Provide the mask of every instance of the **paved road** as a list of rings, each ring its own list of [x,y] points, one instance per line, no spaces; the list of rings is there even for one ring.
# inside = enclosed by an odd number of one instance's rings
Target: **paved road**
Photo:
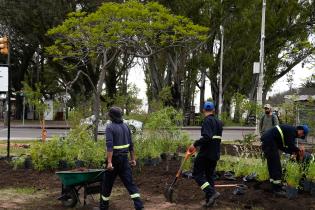
[[[41,137],[41,129],[37,128],[11,128],[11,139],[23,140],[36,139],[40,139]],[[224,130],[223,135],[223,139],[226,140],[233,140],[242,139],[244,134],[252,133],[255,131],[247,129],[243,129],[237,128],[239,129],[232,130],[228,129]],[[56,135],[58,136],[62,136],[66,135],[69,130],[67,129],[58,129],[54,128],[52,129],[48,128],[47,131],[48,138],[49,138]],[[199,138],[200,136],[200,128],[194,128],[192,129],[183,129],[185,130],[183,131],[188,133],[191,139],[195,140]],[[0,140],[6,140],[7,138],[7,128],[2,127],[0,130]]]
[[[41,129],[35,128],[11,128],[10,131],[10,139],[15,140],[24,140],[37,139],[41,139]],[[57,135],[58,136],[62,136],[66,135],[69,130],[67,129],[47,129],[47,137],[50,138],[53,136]],[[4,128],[0,129],[0,140],[6,140],[7,138],[7,128]]]
[[[241,130],[237,129],[239,130],[224,130],[223,133],[223,140],[238,140],[243,139],[243,137],[245,134],[254,133],[254,130]],[[198,129],[194,130],[183,130],[188,133],[191,139],[195,140],[200,138],[200,130],[196,130]]]

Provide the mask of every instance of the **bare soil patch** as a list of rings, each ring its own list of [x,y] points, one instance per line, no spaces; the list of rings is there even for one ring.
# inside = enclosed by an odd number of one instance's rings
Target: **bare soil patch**
[[[36,209],[51,210],[60,210],[69,209],[62,206],[60,201],[56,200],[60,193],[61,189],[61,182],[53,171],[38,172],[33,170],[26,170],[22,169],[14,170],[6,161],[0,160],[0,209],[21,209],[32,210]],[[201,205],[204,199],[203,193],[194,181],[195,180],[180,178],[176,187],[176,193],[177,199],[176,203],[170,203],[166,201],[163,195],[166,184],[172,181],[179,166],[179,161],[171,160],[168,172],[163,161],[157,166],[144,166],[140,172],[139,168],[134,168],[134,175],[135,181],[139,188],[143,200],[145,204],[145,209],[152,210],[161,210],[204,209]],[[286,209],[296,209],[315,210],[315,199],[308,194],[301,193],[296,199],[290,200],[283,198],[274,198],[270,190],[269,183],[263,183],[259,185],[254,183],[249,183],[249,188],[244,195],[233,195],[234,188],[222,188],[217,190],[222,194],[212,209],[273,209],[277,210]],[[127,192],[121,183],[118,178],[115,184],[111,200],[111,209],[116,210],[124,210],[133,209],[133,205]],[[88,205],[84,206],[79,204],[73,209],[86,210],[98,205],[98,195],[88,198]],[[241,181],[229,181],[221,179],[216,181],[216,184],[237,183],[241,183]],[[15,192],[7,189],[22,189]],[[33,189],[31,192],[23,189]]]

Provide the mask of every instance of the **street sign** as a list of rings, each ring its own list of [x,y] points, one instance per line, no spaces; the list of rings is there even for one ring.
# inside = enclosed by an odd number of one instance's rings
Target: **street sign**
[[[0,66],[0,92],[7,92],[8,90],[8,67],[6,66]]]
[[[253,74],[259,74],[260,72],[260,62],[254,62],[253,67]]]

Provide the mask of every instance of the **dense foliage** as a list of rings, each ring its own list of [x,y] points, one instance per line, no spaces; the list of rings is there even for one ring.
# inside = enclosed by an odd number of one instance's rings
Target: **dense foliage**
[[[44,98],[69,94],[68,100],[62,102],[71,107],[76,107],[86,99],[101,100],[105,106],[112,106],[118,97],[132,94],[128,87],[128,77],[130,70],[137,64],[143,67],[147,86],[148,106],[154,108],[154,103],[163,101],[163,105],[169,105],[186,111],[192,103],[196,92],[200,91],[200,103],[204,102],[205,85],[206,77],[211,81],[211,89],[214,101],[217,102],[220,47],[220,24],[224,27],[225,44],[223,67],[223,111],[229,114],[233,97],[237,92],[252,101],[255,97],[257,76],[252,74],[252,64],[259,59],[259,49],[261,5],[261,0],[248,1],[244,0],[237,1],[195,0],[171,1],[157,0],[158,3],[151,1],[126,1],[88,0],[78,1],[32,1],[23,2],[12,0],[1,0],[0,35],[10,34],[13,90],[19,92],[16,96],[16,117],[20,119],[22,111],[23,88],[22,81],[26,82],[31,88],[36,89],[36,82],[41,84],[40,91]],[[310,63],[314,57],[314,1],[276,0],[267,2],[266,19],[264,98],[274,83],[289,72],[300,63]],[[128,100],[117,100],[127,112],[136,107],[130,104],[137,101],[127,96]],[[92,96],[97,88],[102,89],[97,97]],[[1,55],[0,59],[4,64],[7,58]],[[105,78],[101,73],[101,69],[105,71]],[[44,50],[50,46],[48,53]],[[108,49],[105,54],[102,50]],[[107,56],[106,62],[103,55]]]
[[[105,158],[105,146],[104,141],[94,142],[91,133],[79,126],[78,128],[71,130],[66,138],[55,137],[45,143],[40,143],[38,142],[31,146],[31,155],[34,166],[34,168],[38,170],[51,169],[56,169],[60,167],[60,161],[66,161],[70,168],[75,166],[75,161],[83,161],[83,165],[89,167],[101,167],[104,162]]]

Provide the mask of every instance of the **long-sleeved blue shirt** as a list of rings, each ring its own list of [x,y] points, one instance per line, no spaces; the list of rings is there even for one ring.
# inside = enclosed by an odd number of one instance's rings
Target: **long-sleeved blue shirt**
[[[133,146],[131,134],[130,130],[126,124],[124,123],[119,123],[111,122],[106,128],[106,143],[107,151],[112,152],[113,150],[113,154],[129,153],[127,152],[132,151],[133,151]]]
[[[208,115],[204,120],[202,125],[201,132],[201,136],[202,136],[199,140],[195,141],[194,146],[196,147],[200,147],[199,155],[204,156],[210,159],[214,160],[218,160],[220,157],[220,146],[223,129],[222,124],[223,123],[212,115]]]
[[[261,140],[264,144],[274,143],[275,142],[278,148],[279,149],[289,154],[300,151],[298,150],[300,149],[296,146],[296,142],[297,134],[296,127],[288,125],[281,125],[279,126],[283,134],[283,141],[281,135],[276,126],[272,128],[267,131],[262,135]]]

